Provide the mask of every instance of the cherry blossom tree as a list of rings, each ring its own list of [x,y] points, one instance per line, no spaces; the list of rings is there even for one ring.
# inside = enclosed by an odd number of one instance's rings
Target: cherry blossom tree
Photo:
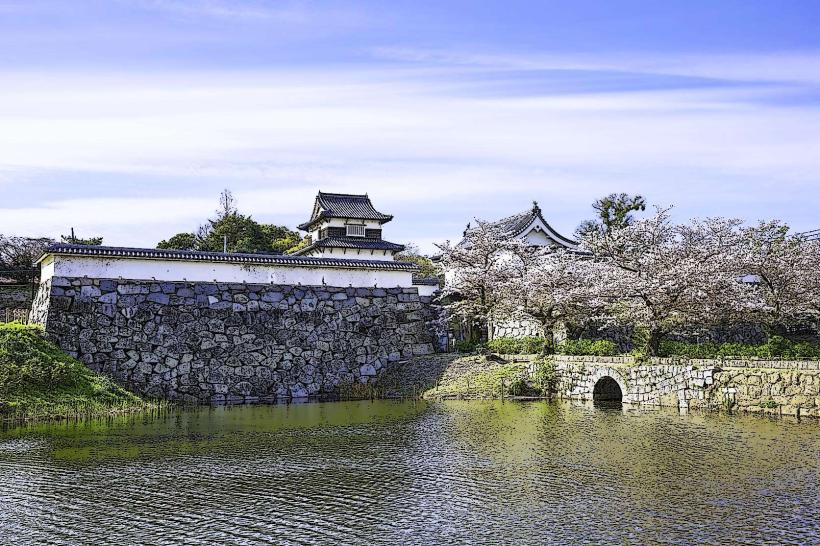
[[[658,209],[654,216],[608,232],[589,232],[581,242],[604,266],[588,289],[602,299],[608,300],[613,314],[644,328],[647,333],[645,350],[648,355],[657,355],[661,338],[674,328],[686,324],[710,324],[736,314],[747,295],[746,286],[739,282],[739,269],[735,251],[739,241],[739,220],[716,218],[697,220],[685,225],[675,225],[671,221],[668,209]]]
[[[602,302],[590,288],[595,282],[595,277],[600,274],[601,264],[582,254],[563,250],[556,250],[545,247],[534,247],[518,240],[506,241],[503,247],[508,259],[504,262],[509,271],[498,288],[501,292],[500,303],[497,313],[536,321],[550,344],[555,340],[557,326],[568,321],[578,322],[590,317],[602,308]]]
[[[445,277],[445,286],[440,296],[448,302],[446,306],[449,315],[465,322],[472,332],[474,325],[483,329],[486,337],[490,337],[489,327],[494,311],[501,307],[503,294],[502,287],[510,273],[509,256],[502,251],[507,241],[495,225],[478,220],[475,227],[468,226],[464,233],[464,239],[454,246],[448,241],[441,245],[437,245],[442,252],[440,264]]]
[[[820,241],[808,241],[800,235],[789,234],[789,226],[779,221],[768,221],[743,229],[738,252],[738,259],[746,276],[745,280],[755,288],[754,293],[748,304],[753,317],[767,327],[770,333],[783,333],[788,326],[811,316],[817,316],[820,311]]]

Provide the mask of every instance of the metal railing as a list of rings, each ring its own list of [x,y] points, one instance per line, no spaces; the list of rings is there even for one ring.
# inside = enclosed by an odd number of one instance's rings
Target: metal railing
[[[27,325],[30,309],[24,308],[13,309],[9,308],[0,309],[0,323],[20,322]]]

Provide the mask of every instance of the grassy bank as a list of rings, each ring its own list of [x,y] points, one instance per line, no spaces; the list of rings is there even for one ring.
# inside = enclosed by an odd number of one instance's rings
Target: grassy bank
[[[549,384],[551,380],[547,364],[542,362],[533,363],[528,359],[514,357],[505,358],[490,356],[465,356],[452,361],[438,378],[436,385],[425,391],[422,396],[428,399],[487,399],[521,397],[543,397],[549,394]],[[530,377],[529,368],[534,365],[535,369],[534,377]]]
[[[27,419],[57,419],[84,416],[98,416],[160,408],[164,403],[148,401],[115,384],[112,380],[89,369],[83,364],[67,355],[53,344],[44,339],[40,328],[11,323],[0,325],[0,419],[6,420]]]

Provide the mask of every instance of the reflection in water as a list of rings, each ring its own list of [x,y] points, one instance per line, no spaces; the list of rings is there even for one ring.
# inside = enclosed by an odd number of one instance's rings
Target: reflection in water
[[[709,415],[694,415],[556,403],[452,402],[442,403],[360,402],[198,409],[151,417],[127,417],[71,424],[34,425],[0,432],[0,543],[103,544],[263,544],[276,543],[429,544],[479,542],[522,544],[807,544],[817,540],[820,455],[818,423]]]

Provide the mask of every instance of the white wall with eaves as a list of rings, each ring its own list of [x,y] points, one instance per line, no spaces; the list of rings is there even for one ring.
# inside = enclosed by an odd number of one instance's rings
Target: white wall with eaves
[[[42,262],[42,281],[53,276],[63,277],[118,278],[137,280],[246,283],[326,286],[339,287],[412,287],[412,272],[383,270],[377,268],[353,269],[322,267],[306,267],[271,264],[250,264],[198,261],[127,258],[108,258],[92,256],[73,256],[53,255]]]

